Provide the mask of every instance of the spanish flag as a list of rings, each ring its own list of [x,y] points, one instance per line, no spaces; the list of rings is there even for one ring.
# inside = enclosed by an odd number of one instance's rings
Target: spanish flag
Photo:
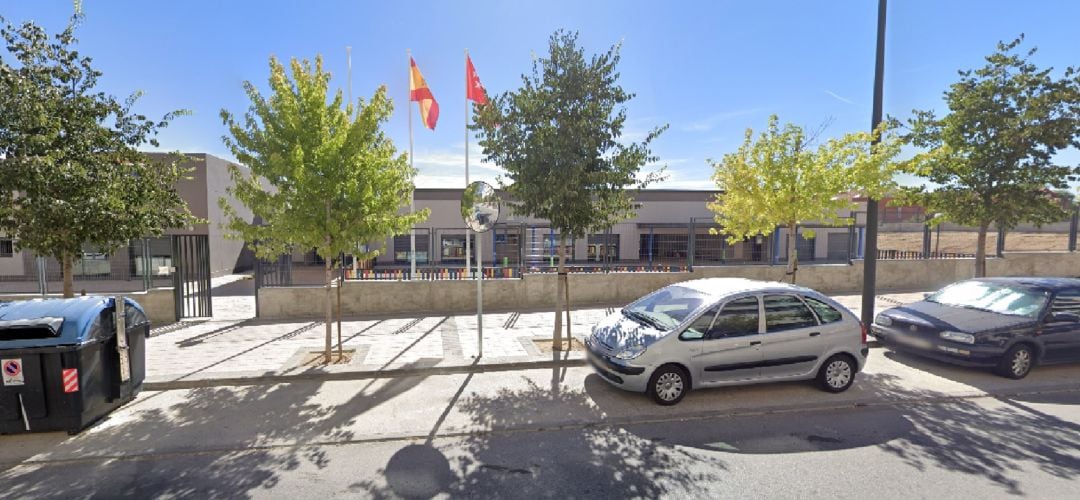
[[[436,125],[439,114],[439,107],[432,93],[428,87],[414,60],[410,56],[410,101],[414,101],[418,102],[422,120],[427,128],[434,130]]]

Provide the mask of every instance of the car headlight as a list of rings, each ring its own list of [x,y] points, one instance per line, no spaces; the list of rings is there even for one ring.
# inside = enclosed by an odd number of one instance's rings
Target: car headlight
[[[624,348],[621,352],[617,353],[615,357],[622,360],[628,360],[633,359],[638,357],[646,351],[646,347],[643,345],[634,345]]]
[[[952,331],[942,331],[939,335],[942,339],[968,344],[973,344],[975,339],[974,335],[969,334],[960,332]]]
[[[878,314],[874,321],[876,324],[887,327],[892,325],[892,318],[883,314]]]

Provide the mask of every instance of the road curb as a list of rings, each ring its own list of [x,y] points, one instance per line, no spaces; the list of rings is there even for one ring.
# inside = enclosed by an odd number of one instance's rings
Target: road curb
[[[476,364],[439,367],[387,369],[383,370],[334,372],[305,372],[293,374],[276,374],[248,377],[227,377],[185,380],[148,381],[143,384],[143,390],[152,391],[159,391],[228,386],[266,385],[305,382],[343,381],[459,374],[557,368],[586,366],[586,359],[567,359],[562,360],[528,361],[504,363]]]

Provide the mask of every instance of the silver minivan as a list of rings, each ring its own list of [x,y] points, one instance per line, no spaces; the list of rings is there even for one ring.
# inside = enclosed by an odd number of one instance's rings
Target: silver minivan
[[[647,393],[660,405],[673,405],[680,401],[689,389],[766,382],[816,379],[824,390],[835,393],[846,390],[864,365],[868,354],[866,330],[853,313],[831,299],[811,289],[788,284],[735,278],[711,278],[684,282],[668,286],[639,299],[599,322],[585,339],[590,363],[602,378],[621,389]]]

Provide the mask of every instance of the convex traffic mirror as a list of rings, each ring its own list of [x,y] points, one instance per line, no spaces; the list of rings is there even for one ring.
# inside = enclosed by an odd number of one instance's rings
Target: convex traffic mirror
[[[501,204],[495,189],[487,183],[482,181],[477,181],[469,184],[462,195],[461,206],[461,213],[465,223],[471,230],[480,233],[486,232],[492,229],[498,221]]]

